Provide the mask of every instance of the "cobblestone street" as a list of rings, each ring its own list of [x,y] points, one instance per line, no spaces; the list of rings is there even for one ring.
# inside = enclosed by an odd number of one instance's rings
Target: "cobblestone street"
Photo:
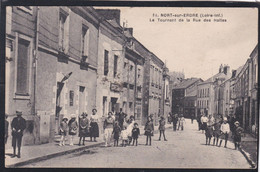
[[[110,167],[139,168],[250,168],[250,166],[240,151],[234,150],[234,145],[228,141],[227,148],[212,146],[205,146],[205,136],[201,132],[197,130],[197,123],[190,124],[190,120],[186,119],[186,123],[184,131],[179,131],[175,132],[170,129],[166,130],[166,136],[169,141],[158,141],[159,134],[155,134],[152,141],[152,146],[145,146],[145,136],[140,136],[138,146],[118,147],[108,147],[106,148],[102,146],[89,149],[71,154],[66,155],[37,163],[33,163],[23,167],[71,167],[75,168],[79,167],[98,168]]]

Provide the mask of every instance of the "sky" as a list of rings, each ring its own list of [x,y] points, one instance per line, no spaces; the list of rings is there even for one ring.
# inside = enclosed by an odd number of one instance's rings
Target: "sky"
[[[257,43],[258,31],[257,33],[258,23],[258,10],[255,8],[199,8],[153,7],[109,7],[112,8],[121,10],[121,26],[123,22],[127,22],[127,27],[133,27],[133,34],[136,39],[163,61],[165,62],[170,71],[184,71],[185,75],[185,78],[194,77],[201,78],[205,80],[218,72],[219,66],[222,64],[228,64],[231,69],[236,69],[245,63]],[[160,15],[165,13],[169,14],[198,14],[199,17],[159,17]],[[206,19],[211,19],[211,22],[203,22],[204,17],[200,18],[201,13],[205,16],[207,14],[219,14],[223,17],[206,17]],[[164,22],[158,22],[158,17],[153,17],[153,14],[157,14],[159,18],[170,19],[177,19],[177,22]],[[179,18],[185,19],[188,18],[191,22],[178,22]],[[222,19],[227,21],[225,22],[213,22],[214,19]],[[193,22],[193,18],[201,19],[201,22]],[[150,22],[151,18],[155,19],[155,22]]]

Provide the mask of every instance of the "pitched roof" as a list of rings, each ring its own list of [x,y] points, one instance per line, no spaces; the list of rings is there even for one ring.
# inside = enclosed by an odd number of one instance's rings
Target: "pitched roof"
[[[187,78],[189,79],[184,79],[180,84],[172,88],[175,89],[180,89],[189,87],[191,85],[199,80],[202,80],[199,78]]]

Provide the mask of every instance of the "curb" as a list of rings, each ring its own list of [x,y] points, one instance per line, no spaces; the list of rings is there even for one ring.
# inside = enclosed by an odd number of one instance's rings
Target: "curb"
[[[244,149],[240,148],[239,149],[240,151],[246,159],[251,166],[251,168],[256,168],[256,164],[254,162],[250,157],[249,153],[247,153]]]
[[[60,152],[47,155],[39,157],[34,158],[20,162],[10,165],[9,165],[4,168],[16,168],[20,166],[28,165],[28,164],[37,162],[53,158],[67,154],[73,153],[79,151],[90,148],[102,145],[103,144],[105,143],[103,142],[99,143],[97,143],[92,145],[81,147],[69,150]]]

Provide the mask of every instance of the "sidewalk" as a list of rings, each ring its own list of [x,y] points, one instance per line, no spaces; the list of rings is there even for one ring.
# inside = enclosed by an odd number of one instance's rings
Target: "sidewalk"
[[[54,142],[45,144],[37,145],[26,146],[22,146],[21,151],[21,158],[11,158],[13,151],[12,149],[6,149],[5,152],[5,167],[8,168],[17,168],[17,167],[29,164],[56,157],[75,152],[79,151],[93,147],[99,146],[103,144],[104,144],[103,137],[102,133],[98,139],[97,137],[97,142],[91,142],[90,143],[89,138],[86,138],[85,146],[79,146],[77,145],[69,146],[69,141],[67,140],[65,146],[58,146],[59,142]],[[140,134],[143,135],[144,133],[144,126],[140,126]],[[75,137],[75,139],[74,144],[78,144],[78,137]],[[155,126],[155,133],[159,132],[158,131],[158,126]],[[167,124],[166,123],[166,128],[169,128],[173,125]]]
[[[253,137],[249,134],[245,134],[245,136],[241,138],[241,150],[240,150],[241,152],[246,158],[252,167],[256,167],[257,163],[257,139]]]

